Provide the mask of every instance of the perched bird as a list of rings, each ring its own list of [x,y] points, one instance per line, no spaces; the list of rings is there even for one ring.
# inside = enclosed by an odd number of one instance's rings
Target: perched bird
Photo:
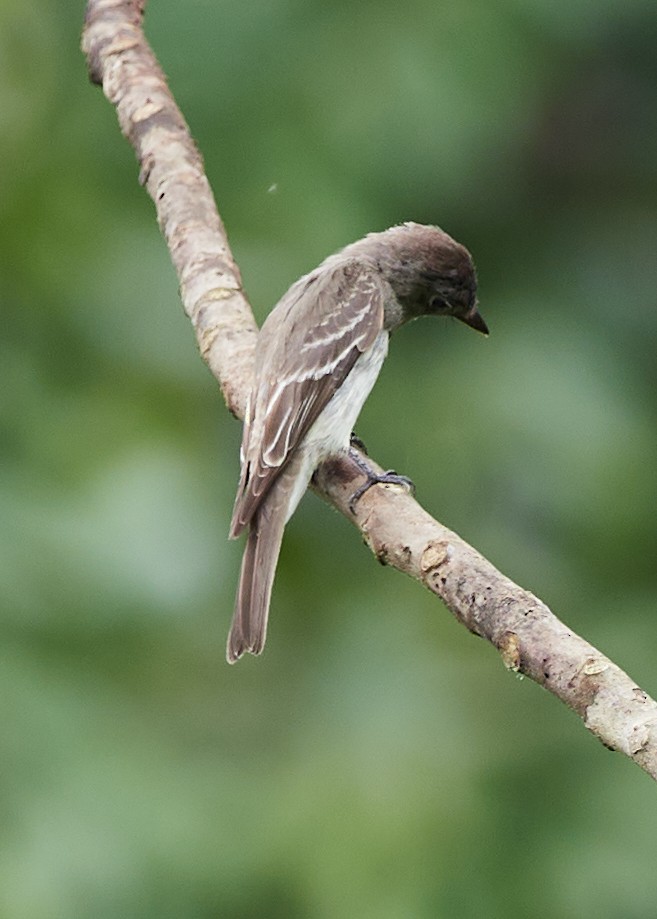
[[[353,426],[386,358],[390,333],[404,323],[422,315],[450,315],[486,335],[489,330],[477,309],[475,269],[469,252],[438,227],[408,223],[368,235],[331,256],[292,285],[265,320],[256,344],[255,381],[247,402],[241,450],[241,473],[230,531],[233,539],[249,528],[227,648],[227,660],[232,664],[246,652],[260,654],[265,641],[271,592],[285,524],[295,510],[317,466],[331,454],[348,450]],[[381,479],[371,475],[365,487]]]

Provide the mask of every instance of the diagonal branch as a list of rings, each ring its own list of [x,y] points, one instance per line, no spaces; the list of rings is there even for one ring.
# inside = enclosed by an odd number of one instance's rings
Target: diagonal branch
[[[442,600],[461,623],[496,646],[506,666],[531,678],[561,699],[607,747],[623,752],[657,780],[657,704],[628,677],[619,667],[559,621],[541,601],[509,580],[463,540],[429,516],[410,496],[396,488],[372,488],[361,498],[354,516],[348,508],[349,498],[363,475],[346,455],[327,462],[315,473],[314,488],[356,525],[378,559],[417,579]],[[220,384],[228,409],[242,418],[251,378],[257,328],[204,171],[201,158],[141,27],[145,0],[88,0],[82,43],[92,81],[101,85],[109,101],[116,107],[121,130],[133,147],[140,165],[140,179],[150,194],[179,279],[183,306],[195,330],[201,355]]]

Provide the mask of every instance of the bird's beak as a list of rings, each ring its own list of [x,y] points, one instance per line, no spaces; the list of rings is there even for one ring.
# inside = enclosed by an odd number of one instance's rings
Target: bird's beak
[[[461,321],[475,330],[485,335],[489,335],[489,331],[486,323],[475,305],[467,314],[455,316]]]

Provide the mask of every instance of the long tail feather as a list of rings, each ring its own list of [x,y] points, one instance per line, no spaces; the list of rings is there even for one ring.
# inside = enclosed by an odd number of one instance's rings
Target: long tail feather
[[[271,494],[251,522],[243,557],[232,624],[228,638],[226,655],[229,663],[234,663],[246,652],[260,655],[265,642],[271,593],[286,520],[285,511]]]

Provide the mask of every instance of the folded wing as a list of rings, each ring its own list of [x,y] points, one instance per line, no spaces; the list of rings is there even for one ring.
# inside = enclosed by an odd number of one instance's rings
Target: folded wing
[[[295,449],[351,370],[359,356],[370,347],[383,327],[383,309],[386,296],[385,284],[372,263],[354,258],[337,260],[332,267],[324,266],[297,282],[273,310],[260,332],[256,356],[256,381],[247,407],[242,444],[242,470],[231,525],[231,536],[236,537],[248,524]]]

